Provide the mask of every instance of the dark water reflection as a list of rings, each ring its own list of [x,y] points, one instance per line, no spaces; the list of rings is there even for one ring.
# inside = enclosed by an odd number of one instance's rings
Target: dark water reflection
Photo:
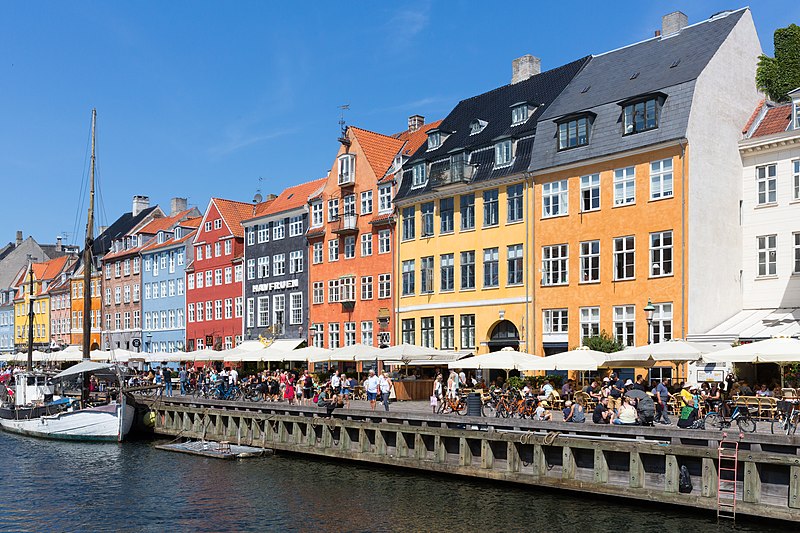
[[[0,491],[0,531],[432,531],[495,531],[570,532],[617,531],[623,532],[732,531],[730,525],[718,526],[713,516],[682,511],[662,511],[657,507],[521,487],[347,464],[341,464],[287,456],[229,462],[181,455],[156,450],[148,443],[128,443],[121,445],[97,445],[51,442],[0,433],[0,459],[5,466]],[[797,531],[791,527],[763,522],[737,525],[737,531]]]

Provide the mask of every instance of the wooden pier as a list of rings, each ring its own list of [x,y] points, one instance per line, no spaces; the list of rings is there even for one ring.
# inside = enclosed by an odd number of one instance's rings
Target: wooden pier
[[[339,408],[329,420],[324,409],[275,403],[226,402],[180,398],[137,398],[138,403],[156,413],[154,431],[160,435],[198,439],[223,440],[231,443],[288,452],[495,480],[706,509],[716,512],[718,483],[717,455],[722,432],[710,430],[686,430],[670,427],[607,426],[493,418],[481,418],[401,412],[376,412]],[[800,436],[745,434],[740,442],[736,513],[746,515],[800,522]],[[680,467],[686,465],[693,481],[693,492],[685,494],[678,491]],[[738,438],[734,427],[729,434]]]

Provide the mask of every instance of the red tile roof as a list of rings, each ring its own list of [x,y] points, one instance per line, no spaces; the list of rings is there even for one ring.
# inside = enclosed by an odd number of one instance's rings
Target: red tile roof
[[[758,124],[750,137],[752,138],[771,135],[786,131],[791,121],[792,104],[784,104],[768,108],[766,112]]]
[[[309,197],[325,186],[327,178],[320,179],[287,188],[269,205],[264,214],[274,214],[298,208],[307,204]]]
[[[438,120],[425,125],[413,132],[408,132],[407,130],[396,135],[398,139],[406,141],[406,144],[403,149],[403,155],[409,156],[416,152],[427,140],[427,132],[438,127],[441,124],[442,120]]]
[[[744,128],[743,128],[742,132],[745,136],[749,132],[751,127],[760,114],[763,107],[766,101],[763,97],[755,108],[748,121]]]
[[[174,215],[156,218],[151,221],[138,231],[138,233],[150,234],[154,235],[160,231],[168,230],[176,223],[189,214],[193,209],[187,209]]]
[[[179,223],[180,226],[185,227],[198,228],[202,222],[203,216],[197,216],[199,217],[188,218],[184,220]]]
[[[147,244],[142,248],[141,252],[149,252],[157,249],[175,245],[185,242],[189,239],[194,237],[196,233],[196,230],[188,233],[177,239],[172,238],[167,240],[162,243],[158,243],[157,240],[153,240],[151,243]]]
[[[383,176],[390,167],[395,157],[400,151],[404,145],[404,141],[393,137],[376,133],[351,126],[349,129],[358,141],[372,169],[375,176],[379,178]]]
[[[221,216],[225,221],[235,237],[244,238],[244,229],[241,225],[242,221],[253,217],[256,212],[260,209],[264,209],[274,200],[268,200],[259,204],[254,205],[251,203],[240,202],[218,198],[212,198]]]

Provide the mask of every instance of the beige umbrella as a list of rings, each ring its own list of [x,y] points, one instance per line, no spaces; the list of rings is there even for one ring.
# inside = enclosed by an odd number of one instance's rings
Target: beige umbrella
[[[605,363],[607,358],[608,353],[593,350],[585,346],[581,346],[573,350],[567,351],[541,358],[531,364],[531,370],[556,370],[595,371]]]

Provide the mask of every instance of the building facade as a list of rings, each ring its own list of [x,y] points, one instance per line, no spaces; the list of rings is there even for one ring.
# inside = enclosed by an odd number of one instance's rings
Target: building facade
[[[71,340],[70,333],[71,326],[70,321],[71,316],[70,285],[70,276],[73,268],[69,268],[62,272],[58,277],[54,279],[47,291],[50,299],[50,349],[58,350],[64,348],[69,345]]]
[[[70,345],[82,346],[83,338],[84,292],[84,263],[81,258],[70,278],[70,302],[71,306],[70,319]],[[90,350],[100,349],[102,338],[102,277],[100,269],[92,263],[90,281],[91,314],[90,319]]]
[[[308,250],[306,235],[309,225],[308,199],[322,188],[326,180],[322,179],[288,188],[282,192],[254,218],[243,221],[245,231],[244,274],[244,291],[245,307],[244,336],[245,340],[260,339],[295,339],[300,343],[306,340],[308,329],[308,293],[309,279]]]
[[[7,354],[14,353],[14,340],[15,336],[14,321],[14,298],[15,292],[13,288],[4,288],[0,290],[0,354]]]
[[[538,117],[587,62],[586,58],[540,74],[538,60],[530,55],[514,61],[511,84],[460,102],[437,128],[427,130],[427,139],[405,165],[395,205],[399,217],[395,289],[398,294],[398,341],[446,350],[460,350],[484,353],[507,347],[530,352],[532,273],[525,268],[531,264],[533,236],[532,227],[532,193],[526,176]]]

